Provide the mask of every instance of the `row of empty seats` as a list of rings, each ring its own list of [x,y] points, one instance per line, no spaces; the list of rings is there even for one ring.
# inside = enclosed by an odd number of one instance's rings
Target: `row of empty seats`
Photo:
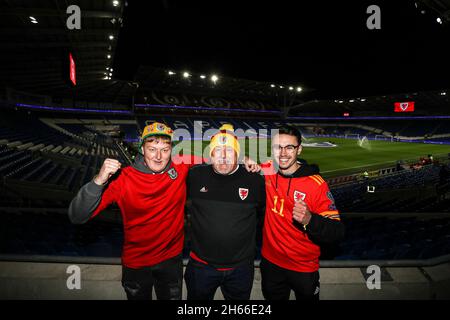
[[[50,185],[58,186],[66,190],[75,191],[82,185],[91,180],[94,175],[98,172],[103,162],[106,157],[98,155],[84,155],[81,161],[81,165],[74,167],[55,162],[40,156],[33,156],[29,153],[3,147],[0,147],[0,175],[5,178],[38,183],[45,184],[46,187],[51,187]]]
[[[331,247],[324,247],[322,254],[322,259],[348,260],[407,259],[425,259],[450,254],[450,216],[438,217],[412,217],[398,218],[394,216],[373,218],[343,216],[343,222],[346,227],[346,237],[339,245]],[[120,224],[94,220],[84,225],[72,225],[65,214],[40,212],[19,212],[13,213],[0,211],[3,222],[0,226],[0,254],[23,254],[109,257],[120,257],[123,240],[123,230]],[[189,241],[187,239],[184,252],[186,259],[189,253]]]
[[[346,238],[335,250],[335,259],[340,260],[363,260],[367,259],[372,260],[383,260],[388,259],[392,260],[411,259],[426,259],[444,255],[450,254],[450,221],[449,217],[427,219],[414,217],[400,218],[387,217],[373,218],[344,218],[343,221],[346,226]]]
[[[10,110],[4,113],[4,117],[0,119],[0,176],[8,189],[8,183],[14,182],[17,186],[20,182],[32,183],[38,191],[41,188],[53,188],[64,191],[75,192],[84,184],[90,180],[98,171],[105,158],[110,157],[118,159],[123,163],[128,163],[123,152],[118,146],[116,142],[92,130],[88,130],[92,135],[90,139],[65,131],[60,131],[57,127],[48,125],[48,123],[42,122],[37,114],[25,112],[20,110],[14,111]]]
[[[437,192],[437,188],[440,182],[439,174],[442,166],[433,165],[429,165],[417,170],[403,170],[390,175],[365,180],[361,180],[341,186],[331,186],[331,190],[336,201],[337,207],[344,212],[419,212],[423,211],[438,212],[446,212],[450,211],[450,207],[446,207],[446,200],[439,199]],[[374,193],[368,193],[368,186],[374,189]],[[419,198],[416,193],[421,190]],[[392,197],[393,193],[398,197]]]

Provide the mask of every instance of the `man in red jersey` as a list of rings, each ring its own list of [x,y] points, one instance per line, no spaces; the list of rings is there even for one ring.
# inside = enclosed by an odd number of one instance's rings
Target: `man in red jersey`
[[[70,204],[69,215],[72,223],[81,224],[93,218],[115,201],[121,210],[124,226],[124,242],[122,256],[123,271],[122,284],[129,299],[151,299],[153,285],[158,299],[181,299],[182,289],[182,253],[184,238],[184,209],[186,197],[186,179],[189,168],[193,166],[195,159],[201,164],[201,160],[190,156],[176,159],[171,158],[172,146],[172,130],[164,124],[156,122],[145,127],[141,139],[141,153],[137,156],[134,164],[119,171],[121,163],[114,159],[106,159],[99,172],[92,181],[83,186]]]
[[[93,218],[115,201],[121,210],[124,226],[124,242],[122,256],[123,271],[122,284],[129,299],[151,299],[153,285],[158,299],[182,299],[182,252],[184,241],[184,210],[186,199],[186,178],[190,168],[203,162],[203,158],[191,156],[172,156],[172,130],[164,124],[156,122],[145,127],[141,139],[141,153],[137,156],[134,164],[119,171],[121,163],[114,159],[106,159],[96,177],[90,182],[83,186],[70,204],[69,215],[72,223],[81,224]],[[247,160],[245,166],[248,171],[256,171],[256,166]]]
[[[302,151],[301,140],[301,133],[294,127],[287,126],[280,129],[272,140],[272,156],[275,163],[271,161],[262,165],[266,182],[266,210],[263,231],[262,258],[260,266],[262,278],[262,291],[265,299],[272,300],[289,299],[290,291],[293,290],[297,299],[318,300],[320,287],[319,280],[319,267],[320,245],[337,242],[344,237],[344,227],[340,220],[339,213],[334,203],[333,197],[325,181],[319,174],[318,166],[310,166],[303,160],[296,160]]]

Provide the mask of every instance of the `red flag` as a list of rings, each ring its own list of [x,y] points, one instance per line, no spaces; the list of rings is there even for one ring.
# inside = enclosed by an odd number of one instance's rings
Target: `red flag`
[[[71,53],[69,53],[70,67],[70,79],[74,86],[76,85],[76,69],[75,62]]]
[[[395,106],[394,111],[397,112],[414,112],[414,102],[395,102],[394,105]]]

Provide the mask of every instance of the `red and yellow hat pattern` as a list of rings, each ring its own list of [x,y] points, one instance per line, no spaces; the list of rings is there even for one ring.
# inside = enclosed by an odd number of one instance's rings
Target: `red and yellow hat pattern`
[[[173,130],[168,126],[162,123],[156,122],[146,126],[143,131],[141,137],[141,146],[143,142],[147,137],[148,137],[156,135],[161,136],[166,136],[172,139],[173,134]]]

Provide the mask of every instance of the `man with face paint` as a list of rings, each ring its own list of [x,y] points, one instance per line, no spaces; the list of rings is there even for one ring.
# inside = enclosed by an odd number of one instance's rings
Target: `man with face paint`
[[[265,202],[265,192],[264,179],[259,174],[247,172],[238,162],[240,147],[231,125],[225,123],[211,139],[210,144],[211,165],[203,165],[193,168],[189,173],[187,182],[188,188],[188,197],[192,203],[187,207],[191,218],[191,248],[190,259],[185,272],[188,300],[212,300],[216,291],[220,286],[224,298],[228,300],[248,300],[252,289],[254,274],[254,262],[256,247],[256,234],[258,221],[263,217]]]
[[[152,299],[152,289],[154,285],[157,299],[170,300],[182,299],[182,252],[184,241],[184,209],[186,197],[186,179],[189,169],[196,163],[201,163],[203,159],[190,156],[172,158],[172,130],[164,124],[156,122],[145,127],[141,138],[140,153],[132,166],[121,169],[121,163],[114,159],[106,159],[99,172],[92,181],[83,186],[70,204],[69,216],[73,224],[82,224],[93,218],[114,202],[120,207],[124,225],[124,240],[122,256],[123,271],[122,276],[122,284],[129,300]]]

